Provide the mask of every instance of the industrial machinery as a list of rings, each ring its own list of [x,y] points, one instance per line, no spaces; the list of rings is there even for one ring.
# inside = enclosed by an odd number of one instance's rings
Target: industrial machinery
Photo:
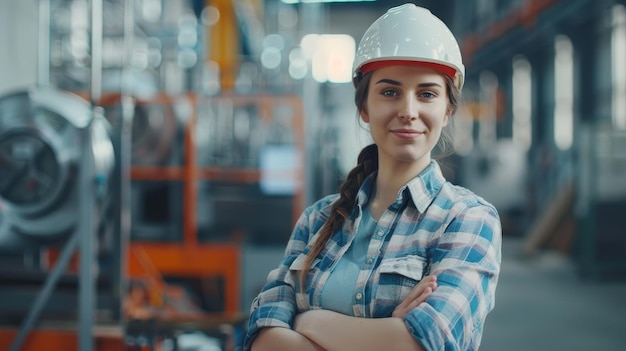
[[[20,327],[19,333],[0,329],[0,346],[5,347],[8,336],[12,336],[11,350],[17,350],[33,327],[54,320],[56,328],[76,328],[76,321],[83,322],[89,327],[95,318],[104,323],[118,323],[121,318],[121,292],[123,285],[123,240],[120,229],[119,192],[121,181],[111,126],[97,108],[93,109],[87,101],[75,95],[50,88],[41,87],[9,94],[0,98],[0,322],[5,326]]]
[[[124,84],[124,75],[134,70],[127,61],[133,39],[139,51],[144,43],[163,42],[164,58],[175,58],[180,45],[171,41],[167,31],[157,31],[162,37],[138,38],[150,32],[134,31],[134,1],[71,1],[51,2],[41,0],[42,33],[41,76],[54,78],[34,88],[0,97],[0,350],[91,350],[95,344],[97,351],[126,350],[133,346],[155,348],[157,338],[175,339],[182,333],[196,331],[220,334],[221,327],[241,324],[246,316],[241,305],[241,246],[283,244],[288,238],[293,224],[304,203],[304,115],[302,99],[296,95],[259,93],[239,95],[232,91],[235,68],[221,79],[224,92],[169,91],[149,80],[150,94],[141,94]],[[92,33],[91,51],[56,51],[74,35],[85,36]],[[110,50],[104,55],[115,62],[103,60],[97,23],[106,17],[102,34]],[[183,71],[176,60],[160,65],[191,78],[191,66]],[[225,19],[232,1],[215,2]],[[233,57],[239,53],[215,48],[211,52]],[[232,11],[230,20],[219,23],[230,28],[236,22]],[[144,77],[155,74],[155,67],[144,68]],[[82,22],[91,8],[91,25]],[[112,71],[120,75],[110,81]],[[132,77],[134,84],[144,78]],[[215,26],[212,35],[220,36]],[[70,22],[61,22],[68,14]]]
[[[50,89],[35,89],[15,93],[0,99],[0,197],[3,203],[3,224],[0,233],[0,249],[41,245],[41,242],[52,243],[66,237],[76,229],[78,219],[76,215],[79,202],[78,181],[82,150],[81,129],[93,128],[92,141],[94,153],[94,172],[98,179],[98,204],[103,212],[106,208],[108,191],[107,187],[114,170],[114,153],[109,124],[102,116],[92,117],[92,112],[86,101],[75,96]]]

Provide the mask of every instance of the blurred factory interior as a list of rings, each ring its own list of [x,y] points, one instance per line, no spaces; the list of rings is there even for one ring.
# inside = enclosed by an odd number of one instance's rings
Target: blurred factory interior
[[[238,350],[251,300],[279,260],[295,219],[303,208],[321,196],[333,193],[369,139],[357,122],[350,71],[355,48],[367,26],[390,7],[409,1],[183,0],[0,0],[0,323],[0,350]],[[623,350],[626,331],[626,230],[621,216],[626,212],[626,0],[425,0],[412,2],[428,8],[447,23],[460,41],[467,71],[463,108],[455,115],[455,154],[440,160],[449,180],[474,190],[497,207],[502,218],[504,242],[502,271],[494,313],[488,317],[481,350]]]

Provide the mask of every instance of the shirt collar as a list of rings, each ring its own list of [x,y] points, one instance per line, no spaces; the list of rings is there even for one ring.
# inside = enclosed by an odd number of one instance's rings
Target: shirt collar
[[[410,181],[406,186],[410,193],[412,199],[418,211],[421,213],[425,212],[427,208],[431,203],[446,181],[445,177],[444,177],[439,165],[435,160],[432,160],[428,167],[421,172],[418,176]],[[401,193],[404,192],[402,188]]]
[[[398,206],[404,203],[408,195],[415,205],[416,209],[421,213],[425,212],[427,208],[446,181],[437,161],[431,159],[431,163],[417,176],[411,180],[404,186],[399,191],[397,195],[396,200],[392,206]],[[362,206],[368,203],[373,187],[376,174],[375,172],[367,177],[361,186],[357,195],[357,205]]]

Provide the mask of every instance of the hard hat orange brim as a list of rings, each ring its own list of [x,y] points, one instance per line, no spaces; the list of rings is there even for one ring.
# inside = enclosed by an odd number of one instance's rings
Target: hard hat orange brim
[[[364,74],[385,67],[400,65],[407,65],[424,67],[432,69],[436,71],[444,74],[454,80],[456,73],[456,69],[448,66],[436,63],[430,62],[419,61],[405,60],[381,60],[367,63],[363,65],[360,69],[361,73]]]

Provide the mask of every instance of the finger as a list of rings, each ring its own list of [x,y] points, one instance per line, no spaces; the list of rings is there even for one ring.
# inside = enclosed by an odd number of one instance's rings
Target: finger
[[[430,288],[432,292],[436,287],[436,279],[429,278],[422,281],[416,286],[412,290],[396,308],[397,310],[401,311],[405,311],[409,308],[408,306],[417,299],[419,299],[421,295],[423,295],[426,289]]]
[[[422,294],[415,299],[411,301],[407,301],[408,303],[398,306],[393,312],[391,316],[401,318],[412,310],[417,307],[422,303],[426,301],[433,291],[432,287],[427,287]]]
[[[418,297],[421,293],[422,294],[425,288],[436,282],[436,276],[432,275],[433,276],[428,276],[423,279],[412,289],[410,293],[406,296],[404,301],[411,301]]]
[[[428,298],[436,288],[436,283],[432,282],[427,286],[425,286],[421,294],[416,297],[412,300],[406,299],[397,307],[398,310],[402,310],[406,312],[409,311],[428,299]]]
[[[414,300],[416,301],[418,305],[427,300],[433,292],[435,290],[431,287],[428,287],[424,292],[424,293],[420,295],[418,299]]]
[[[424,301],[420,301],[414,300],[405,306],[398,308],[396,308],[392,314],[393,317],[402,318],[408,313],[419,305],[419,304]]]
[[[424,287],[424,291],[426,291],[426,289],[430,289],[431,294],[437,287],[438,286],[436,282],[432,282],[430,283]]]
[[[425,290],[419,297],[414,300],[409,304],[408,304],[406,308],[407,312],[420,305],[421,303],[426,301],[431,294],[432,294],[433,290],[431,287],[429,287],[425,289]]]
[[[436,287],[436,276],[429,276],[421,280],[419,284],[414,287],[411,291],[405,298],[399,306],[400,308],[404,308],[410,303],[419,297],[424,292],[426,288],[431,288],[433,291]]]
[[[436,282],[432,282],[425,286],[422,292],[418,296],[411,300],[412,299],[405,298],[394,310],[394,314],[403,315],[427,300],[428,298],[436,288],[437,286]]]

